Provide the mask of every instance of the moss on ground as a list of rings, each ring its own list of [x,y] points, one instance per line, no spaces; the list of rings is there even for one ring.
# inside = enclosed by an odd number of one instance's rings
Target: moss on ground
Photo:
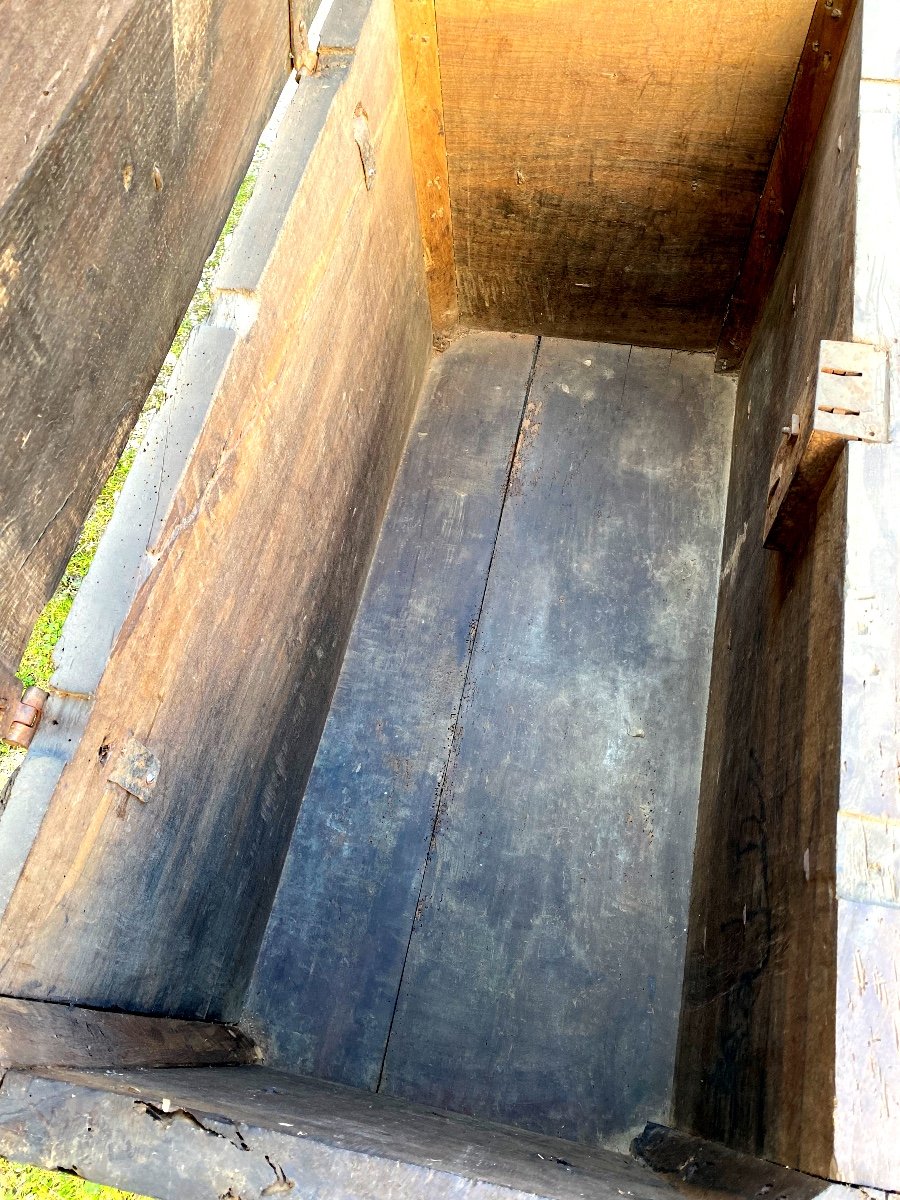
[[[0,1199],[5,1200],[89,1200],[142,1200],[131,1193],[125,1193],[63,1173],[47,1171],[30,1166],[17,1164],[0,1159]]]

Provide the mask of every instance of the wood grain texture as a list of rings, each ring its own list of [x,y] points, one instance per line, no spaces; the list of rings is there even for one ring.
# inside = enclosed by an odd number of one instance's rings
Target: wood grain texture
[[[0,453],[0,661],[14,670],[37,615],[57,584],[89,506],[112,468],[166,353],[288,71],[288,35],[286,15],[265,0],[120,0],[101,9],[90,3],[34,7],[4,0],[4,56],[14,61],[12,100],[4,108],[4,175],[0,221],[0,418],[4,433]]]
[[[849,446],[843,661],[843,710],[839,830],[836,1070],[834,1175],[883,1188],[900,1189],[900,1050],[895,1033],[900,1015],[900,905],[900,857],[897,852],[900,815],[900,424],[900,266],[897,249],[900,244],[900,27],[896,6],[888,0],[865,0],[862,15],[859,165],[856,196],[854,337],[891,351],[892,440],[887,446]]]
[[[426,269],[433,326],[438,334],[449,332],[456,326],[459,317],[453,243],[451,207],[438,41],[433,0],[394,0],[415,177],[420,226],[422,230]]]
[[[662,1126],[649,1124],[632,1144],[632,1153],[658,1174],[664,1176],[682,1195],[700,1200],[727,1200],[738,1196],[757,1197],[774,1192],[783,1200],[866,1200],[866,1194],[747,1155],[717,1144]]]
[[[332,68],[344,73],[267,259],[261,265],[254,246],[270,202],[280,204],[278,144],[267,162],[272,185],[259,193],[260,228],[250,217],[236,244],[218,314],[242,331],[162,529],[153,531],[153,569],[140,589],[116,643],[79,747],[65,769],[0,928],[0,991],[177,1016],[223,1016],[238,1007],[249,978],[427,361],[431,339],[393,16],[388,0],[375,0],[354,57]],[[137,804],[107,780],[110,759],[128,736],[135,736],[161,763],[151,803]],[[360,101],[368,114],[379,171],[376,186],[368,192],[351,126]],[[300,109],[322,84],[316,76],[302,82],[294,100]],[[285,166],[293,164],[300,128],[282,143]]]
[[[770,298],[749,349],[739,383],[697,838],[674,1110],[675,1124],[732,1147],[827,1177],[833,1177],[836,949],[835,843],[841,760],[842,654],[847,462],[841,458],[819,503],[815,528],[801,553],[787,557],[763,550],[762,535],[769,471],[783,428],[815,385],[820,341],[852,337],[860,38],[858,17],[851,32]]]
[[[265,1042],[269,1063],[369,1089],[377,1085],[433,829],[437,802],[491,560],[536,341],[518,335],[470,333],[434,361],[402,463],[294,834],[245,1008],[245,1019]]]
[[[241,1030],[220,1024],[110,1012],[0,996],[0,1067],[67,1067],[123,1070],[132,1067],[163,1067],[248,1064],[259,1058],[254,1044]]]
[[[440,802],[436,833],[387,1051],[382,1089],[390,1094],[590,1144],[619,1143],[642,1120],[667,1111],[675,1049],[689,887],[733,401],[733,382],[714,375],[710,356],[543,339],[541,345]]]
[[[464,320],[474,325],[608,341],[704,350],[714,348],[747,242],[813,8],[813,0],[787,0],[774,6],[762,0],[673,5],[644,0],[587,5],[571,0],[550,4],[524,0],[436,0],[460,309]]]
[[[717,346],[717,370],[737,370],[742,363],[757,319],[771,290],[840,61],[856,5],[856,0],[816,0],[814,12],[758,209],[739,276],[728,309]]]
[[[49,1165],[70,1164],[82,1175],[165,1200],[209,1200],[229,1193],[249,1199],[289,1193],[307,1200],[558,1200],[618,1200],[624,1195],[639,1200],[675,1200],[676,1192],[628,1156],[573,1145],[404,1104],[390,1099],[258,1067],[226,1069],[100,1072],[7,1073],[0,1086],[0,1153]]]

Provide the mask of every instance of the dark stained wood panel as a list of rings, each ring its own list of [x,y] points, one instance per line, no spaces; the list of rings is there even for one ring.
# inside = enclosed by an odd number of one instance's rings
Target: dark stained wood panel
[[[658,0],[536,3],[532,0],[436,0],[459,300],[462,318],[476,326],[689,349],[713,349],[739,271],[815,1],[724,0],[716,4],[660,4]]]
[[[252,1041],[238,1029],[220,1024],[103,1011],[0,996],[0,1067],[61,1067],[111,1069],[248,1064],[260,1057]]]
[[[57,583],[93,498],[109,474],[171,343],[288,70],[287,12],[265,0],[119,0],[107,7],[90,3],[31,5],[5,0],[3,59],[10,68],[2,121],[3,179],[0,188],[0,402],[0,663],[14,671],[36,618]]]
[[[434,361],[400,470],[294,834],[245,1009],[247,1025],[258,1030],[271,1064],[374,1090],[377,1085],[435,820],[435,813],[491,561],[536,340],[516,335],[472,332]]]
[[[855,8],[856,0],[817,0],[764,190],[749,239],[747,251],[717,346],[717,370],[734,370],[741,366],[756,322],[772,287],[839,64]]]
[[[784,426],[814,386],[821,339],[850,340],[853,330],[853,281],[859,112],[860,24],[856,15],[771,296],[751,343],[739,383],[700,806],[674,1109],[676,1125],[741,1150],[833,1179],[836,960],[835,845],[841,766],[842,647],[846,526],[846,459],[841,460],[819,502],[815,527],[806,544],[790,557],[763,550],[763,525],[770,468]]]
[[[837,875],[838,919],[834,1177],[900,1191],[900,1044],[895,1034],[900,999],[900,771],[900,480],[900,88],[900,22],[894,0],[865,0],[862,13],[862,56],[856,209],[853,338],[890,349],[891,442],[882,446],[850,445],[847,456],[847,541],[845,562],[841,774]]]
[[[684,945],[734,394],[733,382],[713,373],[712,356],[543,339],[521,432],[465,694],[454,734],[435,837],[388,1046],[382,1089],[390,1094],[591,1144],[620,1139],[639,1122],[667,1112],[675,1052]]]
[[[185,1017],[235,1016],[248,983],[430,352],[431,336],[398,55],[390,0],[374,0],[356,51],[331,67],[342,81],[321,115],[322,78],[300,83],[292,138],[276,145],[242,230],[232,245],[228,289],[246,323],[217,384],[204,427],[162,528],[154,529],[150,570],[118,637],[79,745],[62,776],[0,927],[0,992]],[[107,780],[123,746],[133,737],[161,763],[152,798],[143,804]],[[295,166],[295,147],[313,143],[290,205],[260,264],[257,240],[269,230],[268,206],[282,204],[278,165]],[[375,187],[368,191],[353,133],[354,111],[363,103],[379,170]],[[306,113],[321,126],[305,128]]]

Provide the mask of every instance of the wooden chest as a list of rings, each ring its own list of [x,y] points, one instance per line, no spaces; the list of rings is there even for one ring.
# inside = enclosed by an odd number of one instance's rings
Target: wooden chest
[[[893,0],[324,0],[112,0],[104,6],[3,0],[0,220],[0,726],[31,748],[0,803],[0,1152],[158,1197],[635,1197],[664,1200],[673,1192],[811,1198],[834,1186],[900,1191],[900,457],[895,444],[900,304],[900,15]],[[183,350],[58,644],[50,692],[21,705],[15,672],[28,637],[142,408],[273,109],[255,189],[214,280],[212,307]]]

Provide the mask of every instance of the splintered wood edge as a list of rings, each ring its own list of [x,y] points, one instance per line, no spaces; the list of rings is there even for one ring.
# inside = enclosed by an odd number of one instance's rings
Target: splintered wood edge
[[[239,1028],[218,1023],[106,1011],[4,996],[0,998],[0,1065],[4,1068],[85,1067],[101,1068],[156,1067],[253,1064],[261,1059],[255,1043]]]

